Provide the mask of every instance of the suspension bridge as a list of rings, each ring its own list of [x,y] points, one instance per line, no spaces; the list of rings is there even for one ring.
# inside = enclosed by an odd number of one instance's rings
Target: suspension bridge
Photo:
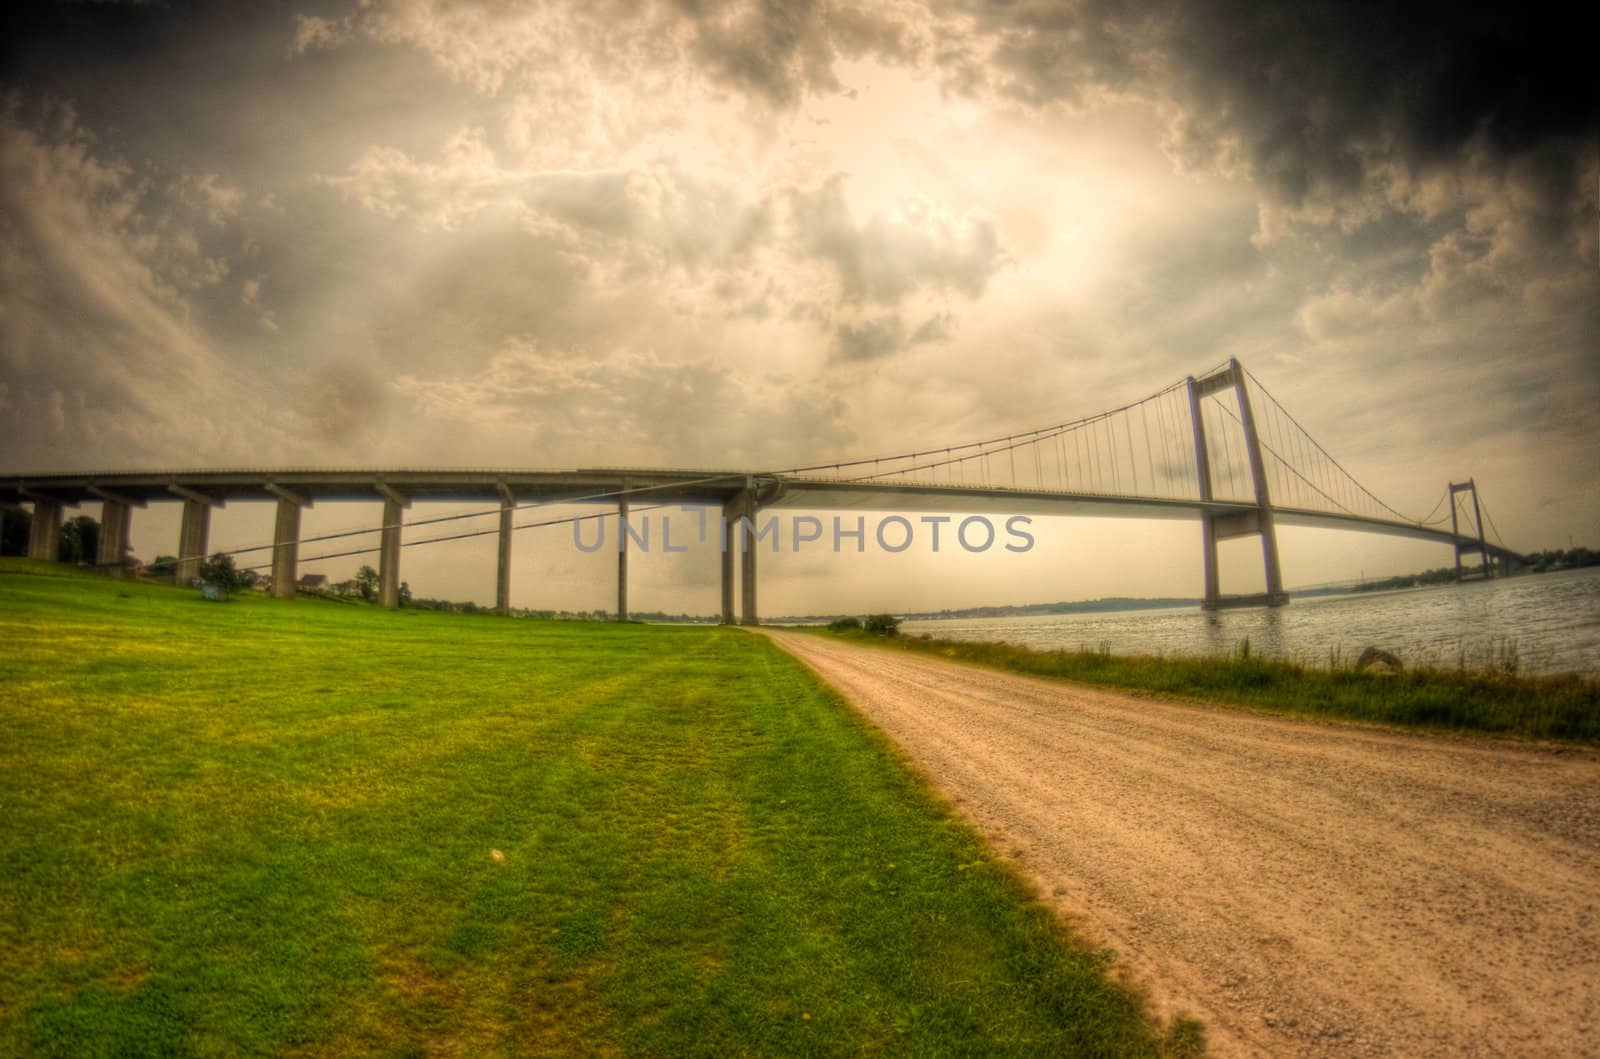
[[[1199,521],[1205,608],[1286,604],[1275,531],[1280,524],[1344,528],[1430,540],[1453,546],[1458,579],[1502,574],[1521,559],[1503,543],[1472,480],[1449,484],[1432,511],[1418,519],[1403,514],[1365,488],[1234,358],[1208,371],[1179,381],[1138,401],[1086,417],[977,441],[775,470],[750,471],[619,468],[557,470],[273,469],[38,474],[0,480],[0,503],[31,509],[30,556],[54,559],[64,508],[99,501],[102,511],[97,565],[120,569],[126,562],[132,509],[163,501],[183,504],[175,579],[188,585],[207,554],[211,510],[232,501],[276,501],[273,542],[231,552],[243,565],[269,571],[274,594],[294,595],[299,563],[378,553],[380,602],[398,606],[402,548],[477,537],[498,537],[497,607],[510,613],[511,540],[516,531],[576,521],[615,519],[618,618],[627,619],[629,541],[647,542],[632,530],[630,514],[679,504],[719,512],[723,622],[757,624],[757,565],[760,512],[771,509],[1138,517]],[[1236,537],[1259,540],[1267,590],[1256,594],[1224,594],[1219,576],[1218,545]],[[300,513],[320,500],[382,502],[378,526],[303,538]],[[493,508],[406,522],[413,501],[494,504]],[[604,506],[597,514],[542,518],[538,509],[573,504]],[[498,517],[492,528],[469,528],[465,522]],[[376,546],[351,540],[377,534]]]

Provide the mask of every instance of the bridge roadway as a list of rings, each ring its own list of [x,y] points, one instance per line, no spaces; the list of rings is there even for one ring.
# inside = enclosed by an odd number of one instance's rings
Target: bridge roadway
[[[1502,564],[1519,560],[1516,553],[1471,537],[1428,526],[1341,513],[1272,506],[1241,500],[1149,497],[928,482],[907,482],[708,469],[596,468],[533,470],[489,469],[244,469],[41,474],[0,480],[0,505],[33,505],[30,556],[51,558],[63,508],[98,502],[103,506],[99,565],[116,568],[125,562],[131,509],[167,501],[185,505],[178,547],[180,584],[193,579],[207,550],[210,510],[232,501],[273,501],[278,505],[271,566],[275,594],[292,595],[297,578],[300,511],[318,501],[381,501],[380,594],[386,605],[397,603],[403,511],[414,501],[499,504],[498,605],[509,611],[510,542],[515,510],[526,505],[605,503],[626,514],[630,507],[685,504],[720,507],[730,523],[764,509],[1157,518],[1201,521],[1224,537],[1271,531],[1271,523],[1351,529],[1429,540],[1476,552]],[[734,623],[734,554],[740,553],[741,623],[756,624],[756,548],[722,551],[722,620]],[[618,550],[618,614],[626,616],[627,544]],[[1256,596],[1241,602],[1270,602]]]

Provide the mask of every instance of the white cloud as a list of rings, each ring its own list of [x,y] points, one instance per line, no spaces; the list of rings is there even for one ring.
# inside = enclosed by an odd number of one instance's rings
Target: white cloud
[[[363,207],[391,218],[411,218],[423,228],[453,229],[487,207],[507,201],[516,188],[527,180],[526,175],[500,169],[481,128],[463,128],[449,139],[438,162],[419,162],[395,147],[369,147],[345,175],[320,178],[351,197]]]
[[[396,392],[442,437],[451,437],[468,448],[492,436],[516,451],[522,465],[549,466],[595,463],[597,438],[605,438],[604,461],[612,465],[729,467],[777,465],[817,446],[830,447],[850,438],[844,405],[825,391],[782,375],[736,373],[728,363],[706,355],[670,357],[655,352],[555,350],[522,336],[507,340],[481,370],[431,377],[408,373],[396,379]]]
[[[627,168],[539,171],[503,166],[482,128],[463,128],[449,138],[436,160],[422,161],[392,147],[370,147],[345,174],[321,179],[369,211],[429,231],[455,232],[477,225],[503,226],[513,217],[528,232],[530,248],[546,243],[579,269],[595,293],[650,283],[656,303],[685,318],[736,317],[811,320],[846,359],[862,359],[857,306],[893,307],[917,300],[924,317],[942,320],[936,329],[919,323],[918,342],[932,341],[950,329],[949,299],[979,299],[993,276],[1009,263],[994,224],[975,210],[957,212],[923,197],[906,198],[895,212],[873,214],[858,222],[845,197],[845,178],[837,173],[814,187],[741,188],[729,178],[701,175],[667,159]],[[894,342],[875,332],[873,357],[907,345],[897,321]]]
[[[835,174],[817,189],[794,192],[789,198],[795,236],[802,253],[828,261],[836,271],[841,291],[847,301],[863,300],[891,305],[922,286],[946,289],[973,298],[981,296],[991,277],[1009,261],[992,222],[973,213],[957,214],[926,201],[910,200],[894,215],[875,214],[858,224],[843,193],[844,177]]]

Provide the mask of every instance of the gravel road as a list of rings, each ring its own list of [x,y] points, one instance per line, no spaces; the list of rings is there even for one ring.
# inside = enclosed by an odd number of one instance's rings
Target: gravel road
[[[1600,753],[1296,720],[1057,683],[789,632],[768,631],[775,642],[807,664],[889,736],[1083,937],[1116,950],[1119,966],[1162,1018],[1184,1013],[1204,1021],[1213,1056],[1600,1056]]]

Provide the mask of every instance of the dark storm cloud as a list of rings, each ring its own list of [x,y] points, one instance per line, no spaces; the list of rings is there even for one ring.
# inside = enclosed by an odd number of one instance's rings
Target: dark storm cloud
[[[1490,11],[1452,10],[1444,16],[1384,5],[1369,11],[1338,5],[1243,5],[1226,10],[1185,9],[1188,19],[1175,35],[1176,91],[1187,112],[1185,151],[1216,154],[1227,136],[1238,136],[1245,162],[1268,193],[1295,207],[1320,194],[1355,194],[1387,164],[1397,163],[1424,177],[1460,163],[1470,149],[1486,150],[1494,159],[1530,154],[1553,143],[1573,145],[1595,132],[1595,94],[1575,35],[1559,33],[1547,14],[1527,5],[1501,5]],[[1577,190],[1576,154],[1543,151],[1550,177],[1545,190],[1552,200],[1570,200]]]
[[[1161,100],[1180,112],[1177,148],[1190,163],[1241,163],[1276,199],[1296,207],[1316,195],[1353,194],[1387,162],[1425,171],[1457,163],[1469,145],[1481,145],[1497,157],[1525,154],[1553,141],[1574,145],[1596,134],[1596,96],[1590,75],[1592,42],[1567,28],[1551,7],[1511,4],[1440,9],[1418,5],[1359,5],[1319,2],[1129,4],[1110,0],[957,6],[992,43],[981,71],[959,70],[958,82],[976,83],[1030,102],[1076,101],[1095,88],[1120,90]],[[1570,194],[1570,164],[1566,183],[1555,194]]]
[[[282,119],[315,121],[319,116],[287,105],[287,100],[308,86],[304,78],[282,77],[282,50],[261,44],[290,41],[290,31],[282,5],[225,0],[213,3],[30,2],[0,5],[0,82],[31,97],[70,100],[97,134],[115,151],[181,156],[187,163],[210,164],[213,159],[235,155],[241,146],[265,131],[260,123],[275,115]]]
[[[840,60],[869,55],[888,62],[940,61],[951,82],[1037,104],[1081,100],[1106,88],[1164,101],[1179,112],[1176,148],[1190,163],[1242,163],[1278,200],[1295,206],[1319,195],[1352,193],[1389,161],[1421,170],[1453,164],[1470,143],[1501,157],[1527,153],[1553,141],[1572,143],[1596,136],[1596,95],[1589,77],[1590,43],[1545,6],[1503,4],[1451,9],[1281,0],[1253,4],[1026,0],[1004,4],[938,2],[930,7],[775,1],[678,0],[668,5],[580,21],[586,35],[665,40],[682,31],[690,57],[710,79],[780,109],[842,88],[834,69]],[[206,79],[226,63],[231,73],[206,94],[173,94],[157,116],[123,93],[120,117],[148,132],[164,122],[193,128],[199,112],[283,89],[283,79],[266,76],[278,56],[244,44],[267,34],[292,49],[296,32],[278,4],[133,4],[10,4],[3,14],[0,76],[33,90],[77,97],[114,84],[169,85]],[[439,27],[464,24],[474,5],[421,5],[423,30],[405,23],[448,64],[486,64],[465,80],[499,92],[511,64],[547,59],[542,50],[493,41],[472,50]],[[400,16],[377,4],[369,10],[349,9],[378,35],[403,36]],[[639,56],[657,62],[671,50],[653,46]],[[325,24],[351,26],[350,12]],[[296,73],[316,77],[314,63]]]

